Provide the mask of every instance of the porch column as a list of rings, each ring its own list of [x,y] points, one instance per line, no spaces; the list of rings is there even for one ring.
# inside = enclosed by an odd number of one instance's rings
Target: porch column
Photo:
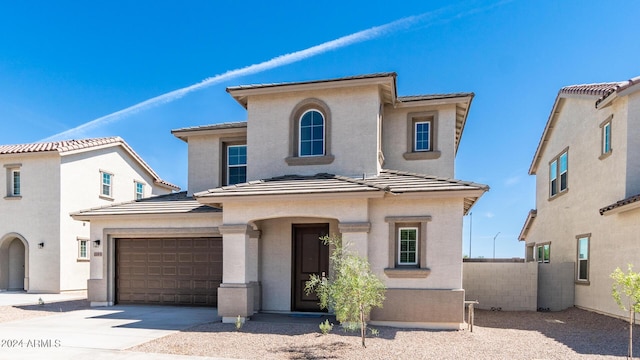
[[[223,237],[223,281],[218,290],[218,314],[222,317],[222,321],[226,323],[234,323],[239,315],[243,321],[254,313],[254,292],[255,286],[252,282],[257,282],[257,235],[253,242],[250,235],[255,233],[247,224],[220,225],[219,230]]]
[[[338,227],[342,237],[343,244],[347,244],[346,250],[354,251],[358,256],[368,259],[368,235],[371,225],[369,222],[340,222]]]

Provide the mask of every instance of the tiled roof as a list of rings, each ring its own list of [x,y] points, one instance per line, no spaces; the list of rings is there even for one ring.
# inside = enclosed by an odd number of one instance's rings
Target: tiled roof
[[[0,154],[14,154],[27,153],[42,152],[55,151],[62,153],[75,150],[88,149],[93,147],[123,142],[125,141],[119,137],[107,137],[103,138],[84,139],[76,140],[71,140],[51,142],[7,145],[0,145]]]
[[[114,137],[94,138],[74,140],[22,144],[6,145],[0,145],[0,155],[35,153],[52,152],[57,152],[62,155],[68,152],[82,150],[90,150],[97,147],[106,146],[115,146],[120,145],[150,173],[156,184],[176,190],[181,189],[176,185],[172,184],[161,179],[156,172],[120,137],[116,136]]]
[[[625,199],[618,201],[615,203],[602,208],[599,211],[601,215],[603,215],[608,212],[622,207],[631,204],[638,202],[640,202],[640,194],[636,194],[638,195],[631,196]]]
[[[218,188],[195,194],[196,198],[225,198],[243,196],[330,194],[350,193],[383,192],[394,194],[426,192],[458,191],[471,190],[487,191],[489,187],[485,185],[445,178],[436,177],[392,170],[382,170],[378,176],[363,178],[354,178],[330,174],[320,174],[308,176],[289,175]],[[465,213],[473,205],[479,196],[472,196],[465,199]]]
[[[215,124],[188,127],[171,130],[171,133],[185,132],[189,131],[202,131],[209,130],[232,129],[238,129],[247,127],[247,121],[240,121],[238,122],[230,122]]]
[[[407,102],[429,100],[434,100],[449,99],[467,97],[472,97],[476,95],[471,92],[461,92],[459,93],[432,94],[419,95],[405,96],[398,96],[398,101],[403,102]]]
[[[282,86],[295,85],[310,84],[314,84],[339,81],[350,80],[369,79],[383,77],[395,77],[398,75],[394,72],[383,72],[381,73],[376,73],[352,76],[343,77],[330,79],[293,82],[270,83],[260,84],[256,84],[244,85],[228,87],[226,90],[229,92],[237,90],[256,89],[275,87]]]
[[[180,192],[171,194],[156,196],[128,202],[93,208],[76,212],[70,215],[80,218],[96,216],[126,215],[178,214],[207,213],[221,212],[221,209],[201,204],[191,196],[187,196],[187,192]]]
[[[611,93],[615,91],[623,83],[619,82],[608,82],[606,83],[596,83],[590,84],[572,85],[563,87],[560,91],[560,93],[569,94],[594,95],[599,96],[606,96]]]

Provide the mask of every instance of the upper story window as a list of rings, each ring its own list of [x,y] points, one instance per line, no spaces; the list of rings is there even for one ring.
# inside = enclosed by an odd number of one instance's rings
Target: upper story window
[[[112,188],[112,183],[113,175],[107,172],[102,171],[100,172],[101,182],[101,196],[111,198],[113,193]]]
[[[431,151],[431,121],[420,121],[415,123],[414,128],[415,126],[414,132],[415,136],[414,143],[414,151]]]
[[[142,199],[144,196],[144,184],[140,182],[136,181],[134,181],[134,187],[135,195],[135,199],[138,200]]]
[[[226,161],[227,165],[226,174],[226,184],[231,185],[246,182],[247,170],[247,145],[229,145],[227,148],[227,154]]]
[[[21,164],[9,164],[4,166],[6,169],[6,182],[7,186],[6,193],[6,198],[13,199],[20,199],[22,195],[21,176]]]
[[[565,192],[568,188],[568,148],[550,162],[549,176],[550,186],[550,197],[553,197],[561,193]]]
[[[334,157],[331,153],[331,113],[327,104],[318,99],[311,98],[302,101],[294,108],[290,116],[290,138],[289,155],[285,160],[289,166],[310,165],[321,165],[333,163]]]
[[[610,116],[600,125],[601,129],[601,154],[600,159],[604,158],[610,154],[612,150],[611,143],[611,139],[612,117],[614,116]]]
[[[299,124],[299,156],[320,156],[324,155],[324,141],[325,137],[324,130],[324,117],[318,110],[307,110],[301,117]]]
[[[437,137],[437,117],[438,113],[434,111],[427,111],[429,112],[409,113],[407,116],[407,152],[402,155],[407,160],[419,160],[436,159],[440,157],[441,153],[438,149],[436,141]]]

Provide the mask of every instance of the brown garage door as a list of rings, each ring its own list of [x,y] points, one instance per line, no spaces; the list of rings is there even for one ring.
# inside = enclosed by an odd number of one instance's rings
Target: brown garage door
[[[222,238],[165,238],[143,239],[124,239],[116,239],[116,294],[118,303],[137,303],[171,305],[200,305],[217,306],[217,290],[222,280]]]

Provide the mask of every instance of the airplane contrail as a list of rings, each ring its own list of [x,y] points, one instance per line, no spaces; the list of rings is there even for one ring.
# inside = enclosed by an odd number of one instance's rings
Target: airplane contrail
[[[75,137],[82,137],[83,133],[92,129],[115,122],[132,114],[179,99],[190,93],[230,79],[257,73],[297,62],[334,50],[358,43],[377,38],[403,29],[407,29],[418,23],[423,23],[427,20],[435,18],[451,8],[450,6],[430,12],[403,18],[348,35],[302,50],[278,56],[263,62],[232,70],[203,80],[195,84],[154,97],[123,109],[87,122],[68,130],[56,134],[39,141],[46,142],[67,139]],[[504,0],[488,7],[478,8],[457,14],[456,18],[468,15],[510,2],[513,0]],[[452,19],[441,19],[442,23]]]
[[[166,93],[146,100],[126,108],[95,119],[68,130],[55,134],[40,141],[46,142],[71,138],[87,131],[119,120],[129,115],[179,99],[190,93],[230,79],[257,73],[304,60],[321,54],[357,43],[380,37],[403,28],[407,28],[414,24],[432,16],[439,11],[414,16],[406,17],[383,25],[377,26],[348,35],[302,50],[278,56],[269,60],[237,69],[231,70],[215,76],[207,78],[195,84]]]

